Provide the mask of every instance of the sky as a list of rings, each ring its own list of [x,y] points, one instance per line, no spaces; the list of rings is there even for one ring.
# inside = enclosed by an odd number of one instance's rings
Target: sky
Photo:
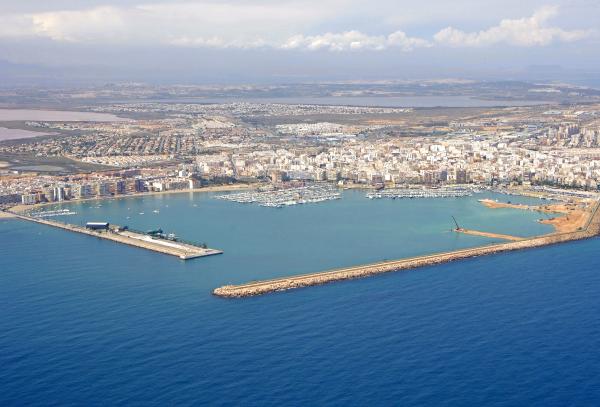
[[[340,80],[374,80],[438,78],[509,79],[598,79],[595,72],[600,72],[600,0],[410,0],[187,0],[52,0],[0,0],[0,70],[5,82],[30,80],[129,81],[133,80],[166,83],[228,83],[253,82],[268,83]]]

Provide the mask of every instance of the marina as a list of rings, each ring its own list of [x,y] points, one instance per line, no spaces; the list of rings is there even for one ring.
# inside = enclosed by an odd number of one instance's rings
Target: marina
[[[110,228],[129,226],[129,232],[137,232],[128,240],[138,246],[151,240],[148,236],[150,232],[157,234],[152,246],[170,250],[172,233],[199,243],[206,242],[212,247],[225,250],[229,255],[202,262],[202,270],[220,276],[220,281],[215,281],[205,290],[210,293],[216,287],[229,284],[241,284],[249,280],[260,280],[305,274],[317,270],[324,270],[454,250],[500,242],[500,234],[527,237],[551,233],[553,226],[538,222],[539,214],[531,211],[493,211],[481,204],[479,199],[488,198],[495,200],[502,199],[502,195],[485,191],[476,196],[445,200],[437,199],[401,200],[381,199],[367,200],[363,189],[335,190],[342,194],[343,198],[321,205],[300,205],[290,210],[267,210],[257,204],[239,205],[214,198],[223,192],[200,192],[189,194],[163,194],[154,196],[63,203],[30,208],[22,207],[22,211],[60,213],[66,209],[78,213],[72,216],[38,219],[58,221],[83,228],[90,221],[110,221]],[[465,229],[496,232],[492,235],[453,234],[452,214]],[[539,205],[540,200],[524,197],[520,202]],[[104,232],[94,232],[95,235],[109,235]],[[359,251],[356,245],[357,240],[361,242]]]
[[[225,200],[239,203],[250,204],[257,204],[262,207],[281,208],[294,205],[323,202],[333,200],[341,199],[341,193],[333,186],[329,184],[316,184],[308,186],[266,191],[253,191],[231,194],[227,194],[215,196],[215,199]]]
[[[463,187],[443,187],[439,188],[389,188],[367,193],[366,197],[370,199],[381,199],[385,198],[394,199],[433,198],[451,198],[471,196],[479,191],[475,189]]]

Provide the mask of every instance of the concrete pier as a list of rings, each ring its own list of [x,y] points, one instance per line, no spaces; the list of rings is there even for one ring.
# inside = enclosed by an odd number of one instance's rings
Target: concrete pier
[[[148,235],[127,230],[123,230],[117,231],[114,229],[103,231],[90,230],[80,226],[61,223],[59,222],[36,218],[12,212],[6,212],[16,218],[63,229],[96,237],[165,254],[172,255],[184,260],[215,255],[224,253],[222,251],[214,249],[200,247],[192,244],[158,238],[154,238]]]
[[[366,277],[377,274],[410,269],[433,265],[480,256],[538,247],[594,237],[600,234],[600,213],[597,202],[592,207],[585,225],[581,230],[565,233],[556,233],[504,243],[429,255],[333,270],[324,272],[253,282],[247,284],[222,286],[214,290],[213,294],[217,296],[231,298],[254,296],[280,291],[325,284],[337,281]]]

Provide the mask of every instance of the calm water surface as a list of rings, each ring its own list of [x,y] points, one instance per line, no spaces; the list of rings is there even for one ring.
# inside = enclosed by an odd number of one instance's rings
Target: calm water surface
[[[122,121],[127,120],[111,114],[90,112],[68,111],[61,111],[37,109],[0,109],[0,121],[20,121],[29,120],[52,121],[96,121],[100,122],[117,121]]]
[[[68,220],[104,219],[141,228],[158,226],[226,250],[224,255],[190,262],[14,219],[0,222],[0,398],[2,405],[174,405],[285,405],[596,405],[600,402],[599,311],[598,239],[454,263],[243,300],[224,300],[209,295],[221,283],[324,269],[328,267],[479,244],[487,239],[450,234],[449,211],[467,226],[509,233],[536,233],[547,227],[534,222],[536,214],[512,210],[488,210],[475,201],[481,197],[441,200],[369,201],[353,190],[340,201],[277,210],[213,200],[209,194],[163,196],[76,204],[79,215]]]
[[[49,133],[18,129],[12,129],[0,127],[0,141],[9,140],[28,138],[50,135],[53,133]]]
[[[466,228],[523,236],[536,235],[552,231],[552,226],[537,223],[537,219],[545,215],[511,209],[490,210],[479,203],[478,199],[487,197],[502,200],[529,199],[490,193],[455,199],[373,200],[366,199],[364,190],[344,191],[344,199],[311,205],[301,205],[280,209],[241,204],[214,199],[215,193],[199,193],[160,195],[141,198],[106,201],[89,201],[72,204],[49,206],[47,210],[68,208],[78,213],[74,216],[61,217],[57,220],[83,225],[88,221],[106,221],[144,231],[161,228],[167,233],[174,233],[182,238],[205,243],[212,247],[224,250],[227,255],[203,259],[193,264],[207,271],[209,277],[221,282],[239,282],[270,277],[319,271],[330,268],[360,264],[499,242],[498,240],[453,233],[453,215]]]

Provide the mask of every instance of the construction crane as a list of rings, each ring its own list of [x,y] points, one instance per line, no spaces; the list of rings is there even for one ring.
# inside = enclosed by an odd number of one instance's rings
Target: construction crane
[[[462,229],[459,225],[456,219],[453,215],[451,215],[454,222],[456,226],[456,229],[453,230],[458,231],[462,230]]]

